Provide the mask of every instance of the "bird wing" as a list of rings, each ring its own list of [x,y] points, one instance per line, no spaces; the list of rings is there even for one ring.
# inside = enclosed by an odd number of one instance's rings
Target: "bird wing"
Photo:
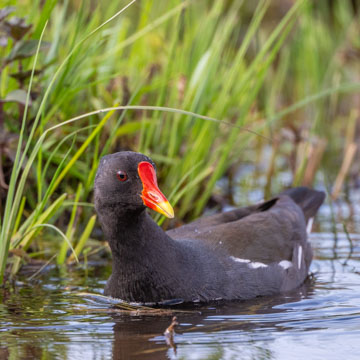
[[[216,251],[223,252],[237,259],[254,261],[267,264],[284,260],[291,260],[295,243],[306,246],[306,223],[303,211],[288,195],[281,195],[276,198],[258,205],[239,209],[207,218],[200,219],[188,225],[169,231],[168,235],[177,240],[186,239],[194,239],[194,241],[200,241]]]

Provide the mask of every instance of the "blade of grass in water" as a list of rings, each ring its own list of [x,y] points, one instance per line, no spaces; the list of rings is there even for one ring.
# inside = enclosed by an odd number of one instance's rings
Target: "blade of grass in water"
[[[0,283],[4,282],[3,281],[5,266],[7,259],[8,250],[10,245],[12,230],[21,197],[23,192],[25,181],[33,161],[41,146],[38,146],[35,152],[33,150],[29,159],[17,188],[15,189],[17,180],[19,176],[21,167],[24,162],[38,123],[53,84],[63,68],[72,55],[84,42],[123,12],[137,0],[133,0],[127,5],[87,35],[78,43],[74,47],[56,71],[49,85],[46,90],[41,102],[24,149],[21,156],[21,148],[25,130],[25,126],[30,97],[30,93],[36,65],[40,49],[41,42],[46,28],[46,22],[42,31],[36,52],[31,74],[27,95],[20,134],[13,170],[11,176],[6,202],[3,222],[0,235]]]
[[[79,183],[78,186],[75,197],[73,207],[70,218],[67,228],[66,235],[70,242],[72,242],[74,230],[73,228],[77,211],[78,207],[78,202],[83,188],[82,183]],[[68,247],[68,243],[64,240],[57,256],[57,263],[60,265],[64,264]]]
[[[40,37],[35,55],[28,88],[22,122],[13,169],[11,175],[9,187],[6,199],[5,209],[0,234],[0,284],[2,284],[4,276],[5,267],[7,259],[11,236],[14,223],[16,220],[14,215],[16,212],[18,205],[14,199],[15,194],[20,192],[16,185],[18,176],[22,163],[20,159],[21,153],[21,149],[26,127],[26,121],[29,104],[31,89],[38,57],[43,36],[46,28],[46,22],[45,24]],[[27,153],[25,149],[23,156]]]

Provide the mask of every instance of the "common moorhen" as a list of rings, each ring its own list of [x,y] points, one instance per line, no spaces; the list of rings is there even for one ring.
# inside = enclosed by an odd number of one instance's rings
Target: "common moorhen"
[[[288,291],[299,286],[307,276],[312,257],[311,245],[307,240],[307,226],[311,227],[312,219],[325,198],[324,193],[303,187],[293,188],[266,202],[199,219],[189,224],[164,232],[147,213],[146,206],[170,218],[174,216],[173,209],[158,187],[154,162],[148,157],[139,153],[124,151],[104,156],[100,162],[95,181],[95,208],[113,254],[113,264],[112,273],[106,285],[105,295],[133,302],[162,302],[166,300],[179,299],[185,302],[204,302],[221,299],[227,300],[246,299]]]

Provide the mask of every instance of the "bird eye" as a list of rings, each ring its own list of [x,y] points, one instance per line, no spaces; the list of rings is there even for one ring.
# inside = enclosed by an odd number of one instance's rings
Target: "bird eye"
[[[123,171],[119,171],[116,173],[118,180],[119,180],[123,182],[127,180],[128,178],[127,174]]]

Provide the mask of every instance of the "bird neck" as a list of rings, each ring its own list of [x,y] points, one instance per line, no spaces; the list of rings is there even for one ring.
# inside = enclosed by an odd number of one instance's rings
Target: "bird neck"
[[[104,294],[130,301],[159,301],[163,299],[168,299],[174,296],[180,288],[185,288],[182,282],[182,265],[185,261],[185,254],[178,242],[169,237],[151,218],[145,211],[135,214],[126,213],[126,215],[117,217],[105,212],[101,212],[100,220],[111,249],[113,258],[112,274],[107,283]]]
[[[128,264],[138,264],[146,259],[148,260],[155,252],[157,257],[162,254],[171,254],[171,249],[174,245],[174,241],[156,224],[148,214],[146,210],[128,211],[126,213],[116,212],[120,216],[114,216],[114,209],[104,210],[99,215],[103,230],[108,241],[113,255],[114,270],[122,268]]]

